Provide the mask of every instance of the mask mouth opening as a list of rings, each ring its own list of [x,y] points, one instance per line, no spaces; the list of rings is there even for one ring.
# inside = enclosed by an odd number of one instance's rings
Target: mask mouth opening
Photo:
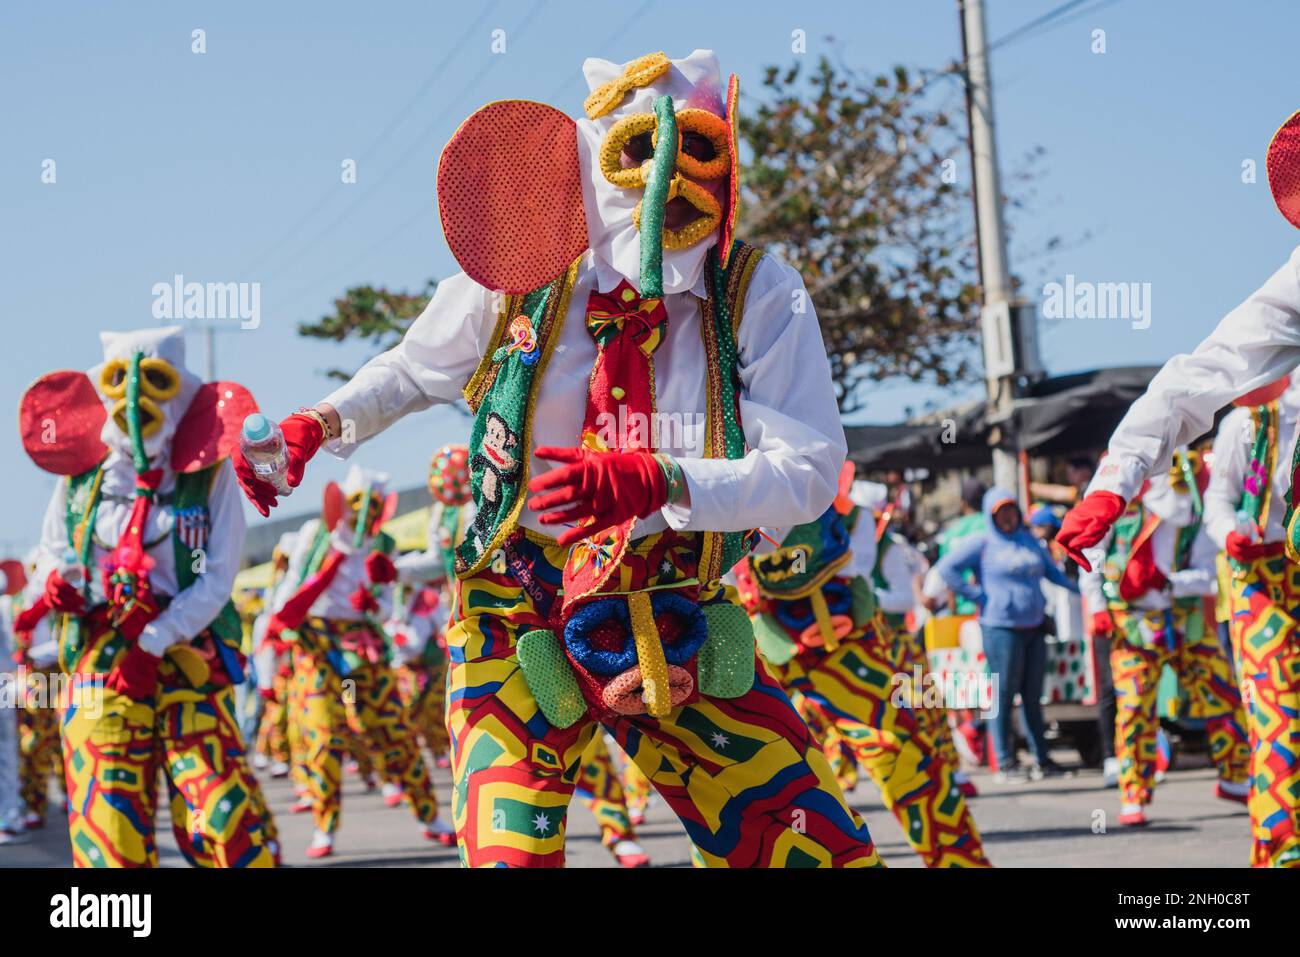
[[[732,158],[726,119],[702,109],[688,108],[675,115],[678,125],[678,148],[663,218],[663,247],[670,250],[685,249],[701,241],[722,223],[722,209],[719,200],[701,182],[727,179],[732,173]],[[627,190],[644,189],[648,183],[658,136],[658,123],[654,113],[640,113],[622,118],[610,128],[601,144],[599,163],[603,176],[613,185]],[[633,211],[633,225],[640,231],[643,200]]]
[[[141,437],[146,439],[158,433],[163,423],[163,414],[161,409],[155,401],[147,396],[142,395],[139,399],[137,405]],[[127,400],[123,398],[115,403],[112,413],[112,418],[115,424],[124,434],[129,435],[130,431],[127,415]]]

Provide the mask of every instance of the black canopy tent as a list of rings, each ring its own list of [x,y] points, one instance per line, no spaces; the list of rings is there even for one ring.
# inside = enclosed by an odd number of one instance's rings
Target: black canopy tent
[[[1016,403],[1021,447],[1034,455],[1049,455],[1089,449],[1101,450],[1133,401],[1141,395],[1159,368],[1152,365],[1103,369],[1051,377],[1033,384]],[[931,471],[987,465],[991,461],[987,407],[979,402],[931,423],[917,424],[846,426],[850,459],[866,472],[925,467]]]

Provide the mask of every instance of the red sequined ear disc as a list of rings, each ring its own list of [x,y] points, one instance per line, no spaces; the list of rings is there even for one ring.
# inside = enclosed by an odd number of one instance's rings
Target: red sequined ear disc
[[[37,466],[56,475],[78,475],[98,465],[109,453],[100,436],[107,414],[101,397],[85,373],[74,370],[62,370],[50,373],[37,380],[25,393],[20,402],[20,432],[24,448]]]
[[[196,393],[178,427],[172,448],[171,463],[174,470],[181,473],[194,472],[212,465],[229,456],[238,442],[243,421],[249,414],[258,411],[257,403],[247,389],[237,383],[218,381],[204,384]]]
[[[486,288],[512,294],[528,293],[559,277],[588,246],[575,122],[564,113],[544,104],[520,99],[491,103],[469,117],[446,144],[439,163],[437,184],[438,202],[443,231],[454,256],[467,275]]]
[[[4,594],[12,596],[19,593],[26,587],[27,581],[26,571],[21,561],[14,559],[0,560],[0,571],[6,576],[6,584]]]
[[[1294,226],[1300,229],[1300,111],[1296,111],[1274,134],[1267,153],[1266,166],[1270,187],[1275,201],[1283,216]]]
[[[332,531],[337,525],[347,507],[346,498],[337,482],[331,481],[326,484],[323,495],[322,518],[327,528]]]

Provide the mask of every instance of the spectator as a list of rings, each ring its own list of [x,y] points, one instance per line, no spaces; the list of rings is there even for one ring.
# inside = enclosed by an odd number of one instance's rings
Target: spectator
[[[1040,702],[1046,660],[1044,579],[1077,593],[1079,587],[1056,566],[1046,549],[1025,526],[1019,506],[1011,492],[994,487],[985,494],[982,509],[988,521],[988,531],[965,539],[942,559],[937,568],[947,587],[977,605],[985,653],[991,672],[997,676],[997,712],[991,723],[1000,782],[1024,781],[1027,772],[1017,764],[1011,716],[1016,693],[1020,695],[1023,720],[1035,762],[1027,774],[1035,779],[1062,772],[1049,757]],[[974,583],[966,578],[973,573]]]

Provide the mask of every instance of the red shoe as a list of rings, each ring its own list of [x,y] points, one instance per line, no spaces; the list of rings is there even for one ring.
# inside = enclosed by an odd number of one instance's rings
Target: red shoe
[[[402,803],[404,795],[401,788],[393,784],[385,783],[382,788],[383,801],[386,807],[390,808],[394,808]]]
[[[1225,800],[1247,805],[1249,797],[1249,784],[1243,783],[1226,782],[1221,780],[1216,783],[1216,797]]]
[[[642,826],[645,822],[646,818],[644,812],[639,812],[637,813],[629,813],[629,820],[632,826],[635,828]]]
[[[313,811],[313,802],[307,798],[300,798],[289,807],[290,814],[299,814]]]
[[[29,813],[24,819],[23,823],[25,830],[29,831],[42,829],[46,826],[46,822],[43,816],[33,813]]]
[[[317,830],[313,832],[312,839],[305,853],[308,859],[320,859],[333,855],[333,836]]]
[[[440,755],[435,758],[435,767],[442,769],[449,769],[451,766],[450,758],[446,755]]]
[[[1119,816],[1119,823],[1125,827],[1144,827],[1149,823],[1145,816],[1143,809],[1139,806],[1127,806],[1130,810],[1122,810]]]
[[[456,836],[454,828],[440,818],[436,818],[432,823],[423,826],[423,832],[426,839],[436,842],[444,846],[451,847],[456,845]]]
[[[977,797],[979,793],[974,781],[969,778],[958,783],[957,786],[960,793],[966,797]]]
[[[650,863],[650,858],[636,841],[624,839],[617,842],[611,849],[616,861],[621,867],[630,868],[648,867]]]

